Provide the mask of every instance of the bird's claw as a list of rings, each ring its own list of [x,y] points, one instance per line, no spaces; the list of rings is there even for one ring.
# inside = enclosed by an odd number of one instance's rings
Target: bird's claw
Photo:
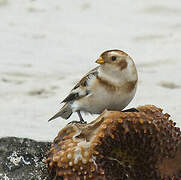
[[[67,124],[77,123],[82,124],[87,124],[87,121],[72,121]]]

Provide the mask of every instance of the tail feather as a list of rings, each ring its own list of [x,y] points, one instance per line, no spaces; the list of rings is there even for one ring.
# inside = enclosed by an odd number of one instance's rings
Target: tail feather
[[[64,119],[68,119],[72,114],[73,113],[69,103],[66,103],[60,110],[60,111],[53,116],[53,117],[48,120],[49,121],[50,121],[59,117],[62,117]]]

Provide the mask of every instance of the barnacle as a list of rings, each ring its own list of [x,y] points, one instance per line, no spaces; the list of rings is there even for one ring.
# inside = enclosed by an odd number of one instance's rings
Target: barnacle
[[[88,124],[73,123],[68,125],[60,131],[48,153],[47,164],[48,162],[50,176],[55,180],[61,177],[65,180],[87,180],[91,179],[98,180],[121,180],[132,179],[147,180],[172,179],[174,180],[181,179],[181,133],[179,128],[175,127],[175,123],[168,118],[170,117],[167,113],[163,114],[161,109],[151,105],[138,107],[139,112],[129,112],[105,111],[95,120]]]

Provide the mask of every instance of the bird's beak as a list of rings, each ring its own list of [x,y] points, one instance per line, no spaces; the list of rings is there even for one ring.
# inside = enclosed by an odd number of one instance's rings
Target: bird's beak
[[[96,60],[96,63],[100,64],[104,64],[105,62],[103,58],[101,56],[100,58]]]

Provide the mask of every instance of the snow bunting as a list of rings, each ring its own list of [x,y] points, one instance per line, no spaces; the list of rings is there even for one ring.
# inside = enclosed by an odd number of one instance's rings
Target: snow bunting
[[[135,94],[136,90],[138,77],[136,67],[131,57],[126,53],[120,50],[109,50],[102,53],[96,63],[100,64],[100,65],[86,74],[77,84],[71,91],[67,97],[61,103],[65,103],[58,113],[48,120],[50,121],[58,117],[61,117],[65,119],[69,118],[73,112],[77,112],[81,123],[85,122],[84,121],[81,115],[80,111],[96,114],[102,113],[105,109],[110,110],[121,110],[125,108],[133,98]]]

